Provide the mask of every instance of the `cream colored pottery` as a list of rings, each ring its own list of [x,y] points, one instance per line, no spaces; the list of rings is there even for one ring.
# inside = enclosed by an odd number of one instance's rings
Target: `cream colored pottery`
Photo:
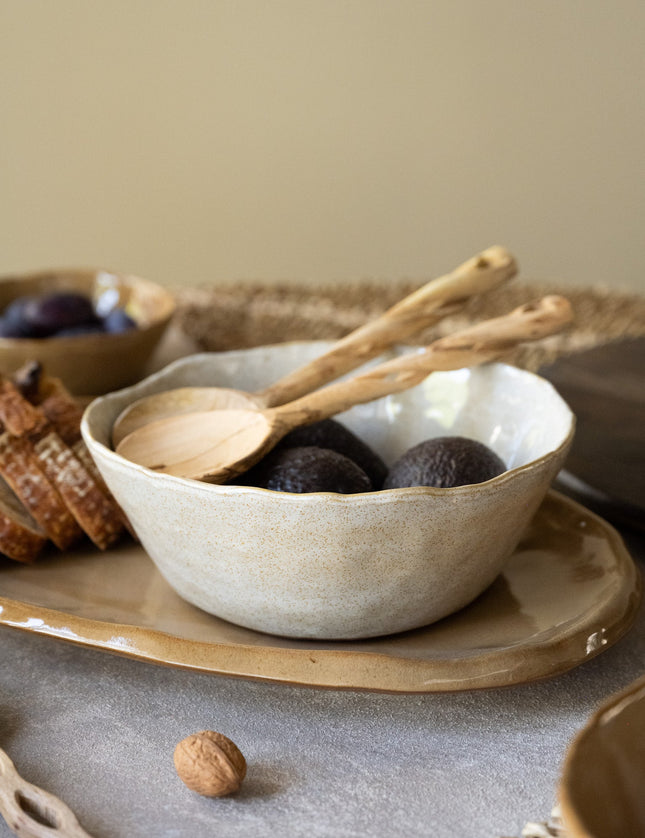
[[[563,815],[570,838],[645,838],[645,676],[606,701],[592,716],[570,746],[565,762],[560,792]]]
[[[61,378],[73,393],[82,395],[101,394],[137,381],[144,373],[146,365],[158,344],[175,309],[174,299],[166,289],[146,279],[95,268],[82,269],[55,269],[33,273],[0,276],[0,312],[16,297],[66,290],[85,293],[93,299],[107,291],[133,314],[139,328],[116,334],[91,334],[72,337],[26,338],[0,338],[0,373],[11,374],[26,361],[39,360],[50,375]]]
[[[0,558],[0,625],[140,660],[213,673],[323,688],[357,689],[403,693],[429,693],[508,686],[558,675],[608,650],[628,631],[639,609],[641,575],[618,533],[605,521],[569,499],[550,490],[498,578],[474,602],[450,616],[427,627],[383,637],[346,641],[308,640],[271,636],[240,627],[211,615],[182,599],[167,583],[142,548],[128,540],[102,554],[87,544],[62,555],[54,551],[31,566]]]
[[[463,434],[487,443],[501,456],[510,470],[486,483],[449,489],[411,488],[352,495],[325,493],[299,495],[231,485],[212,485],[156,473],[119,457],[110,447],[111,424],[129,403],[147,394],[185,385],[233,386],[250,390],[260,388],[328,347],[322,343],[298,343],[218,354],[200,354],[181,360],[131,388],[95,400],[85,412],[82,433],[108,485],[130,519],[144,548],[179,595],[211,614],[253,630],[293,637],[340,639],[378,636],[427,625],[467,605],[493,582],[512,553],[566,456],[575,425],[571,411],[548,382],[530,373],[500,363],[445,373],[435,373],[411,390],[354,408],[339,418],[390,463],[416,442],[438,435]]]

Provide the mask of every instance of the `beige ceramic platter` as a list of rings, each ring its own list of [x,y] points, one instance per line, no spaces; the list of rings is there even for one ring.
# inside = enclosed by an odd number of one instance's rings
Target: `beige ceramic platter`
[[[629,629],[640,601],[640,575],[617,533],[601,519],[562,495],[550,492],[504,571],[488,590],[467,608],[426,628],[382,638],[348,642],[323,642],[285,639],[244,629],[206,614],[177,597],[141,548],[130,543],[103,554],[88,549],[47,557],[30,567],[0,559],[0,624],[152,662],[215,673],[318,687],[416,693],[462,690],[518,684],[559,674],[606,650]]]

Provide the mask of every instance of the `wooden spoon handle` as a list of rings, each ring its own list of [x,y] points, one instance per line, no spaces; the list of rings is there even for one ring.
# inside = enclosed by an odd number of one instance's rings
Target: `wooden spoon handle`
[[[0,812],[11,830],[20,838],[92,838],[80,825],[74,814],[65,803],[50,793],[24,780],[18,773],[7,753],[0,749]]]
[[[482,293],[508,280],[517,273],[517,265],[512,255],[502,246],[492,246],[465,262],[449,273],[431,281],[397,303],[378,318],[363,325],[335,343],[331,350],[256,394],[267,407],[284,404],[316,389],[380,354],[385,348],[437,322],[445,313],[445,307],[461,302],[478,293]]]
[[[560,331],[573,318],[569,302],[563,297],[552,295],[533,303],[526,304],[505,315],[484,321],[434,342],[419,353],[411,352],[393,360],[384,363],[357,377],[330,385],[288,404],[269,410],[282,434],[302,424],[309,424],[342,412],[353,406],[407,389],[419,383],[433,371],[457,369],[476,365],[499,358],[520,343],[537,340]]]

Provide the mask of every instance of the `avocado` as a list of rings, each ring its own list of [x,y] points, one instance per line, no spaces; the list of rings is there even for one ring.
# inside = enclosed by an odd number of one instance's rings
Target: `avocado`
[[[368,476],[354,461],[335,451],[314,446],[301,446],[290,448],[275,448],[255,466],[235,480],[236,485],[254,486],[275,491],[295,493],[332,492],[347,494],[372,491],[372,485]]]
[[[307,447],[312,446],[335,451],[355,462],[368,476],[373,490],[380,490],[387,473],[387,468],[383,460],[363,441],[341,423],[333,419],[326,419],[310,425],[297,428],[286,435],[279,444],[278,448]]]
[[[424,486],[446,488],[483,482],[500,474],[506,470],[506,466],[499,456],[483,443],[462,436],[445,436],[424,441],[410,448],[391,468],[384,482],[384,489]]]

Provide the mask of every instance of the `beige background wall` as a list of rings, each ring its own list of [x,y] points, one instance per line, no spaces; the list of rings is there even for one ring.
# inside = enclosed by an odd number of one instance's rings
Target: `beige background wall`
[[[240,280],[342,282],[358,278],[422,278],[447,269],[489,243],[503,242],[517,254],[524,275],[574,284],[597,283],[645,291],[642,245],[645,210],[644,127],[645,3],[638,0],[129,0],[0,0],[0,272],[64,265],[100,265],[139,273],[167,284],[227,282]]]

